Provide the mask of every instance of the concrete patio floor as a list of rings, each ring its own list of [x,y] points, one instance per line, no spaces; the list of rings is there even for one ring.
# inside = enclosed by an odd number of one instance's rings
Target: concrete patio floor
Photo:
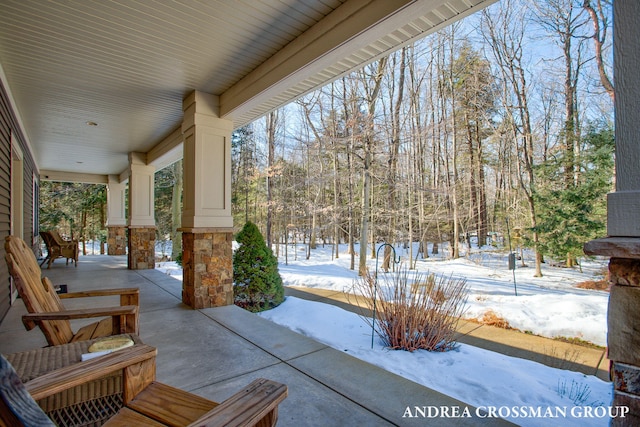
[[[70,292],[88,289],[123,287],[140,287],[140,336],[145,343],[158,348],[157,367],[158,380],[216,401],[223,400],[256,378],[263,377],[287,384],[290,396],[280,405],[278,426],[324,426],[445,425],[449,426],[510,425],[502,419],[476,417],[475,408],[350,356],[234,306],[195,310],[181,303],[181,282],[155,270],[127,270],[125,256],[81,256],[77,268],[58,260],[50,269],[42,271],[56,284],[67,284]],[[39,329],[26,331],[21,321],[25,306],[18,299],[0,325],[0,352],[6,354],[45,346],[46,342]],[[403,418],[406,407],[424,406],[469,408],[472,418]],[[66,308],[118,305],[117,297],[64,301]],[[73,323],[74,330],[82,323]]]

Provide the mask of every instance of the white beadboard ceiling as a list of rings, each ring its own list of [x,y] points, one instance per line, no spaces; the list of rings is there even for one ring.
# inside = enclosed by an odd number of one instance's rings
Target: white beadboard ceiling
[[[101,176],[120,173],[127,169],[129,152],[149,152],[180,127],[182,119],[182,99],[194,89],[220,96],[221,115],[240,126],[350,71],[491,3],[496,0],[87,0],[0,0],[0,76],[11,94],[40,170]]]

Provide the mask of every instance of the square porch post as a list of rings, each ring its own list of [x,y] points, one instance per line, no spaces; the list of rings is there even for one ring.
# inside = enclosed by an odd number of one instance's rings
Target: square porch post
[[[210,94],[195,91],[184,99],[183,106],[184,116],[182,129],[184,139],[183,170],[183,210],[182,215],[183,269],[183,285],[182,298],[184,303],[194,308],[204,308],[233,304],[233,277],[232,254],[233,222],[231,211],[231,134],[234,124],[229,120],[220,119],[218,97]]]
[[[127,219],[125,213],[126,189],[126,182],[120,182],[118,175],[109,175],[107,186],[107,228],[108,232],[107,241],[107,251],[108,255],[125,255],[127,247],[126,230],[127,232]]]
[[[640,167],[640,84],[640,43],[640,26],[636,25],[640,13],[640,1],[615,1],[614,5],[614,53],[615,101],[616,185],[615,192],[609,194],[607,201],[607,238],[594,240],[585,244],[585,254],[609,256],[609,280],[611,285],[608,312],[608,357],[612,362],[612,379],[614,383],[614,406],[627,406],[631,411],[623,418],[614,418],[610,424],[615,426],[640,425]]]
[[[154,195],[154,181],[155,167],[146,165],[146,154],[131,152],[129,156],[129,173],[128,226],[128,268],[134,270],[155,269],[155,236]]]

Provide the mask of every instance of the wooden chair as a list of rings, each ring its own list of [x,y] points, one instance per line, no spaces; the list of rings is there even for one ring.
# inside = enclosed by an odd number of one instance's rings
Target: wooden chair
[[[6,261],[11,275],[29,313],[23,316],[23,323],[28,331],[39,326],[49,345],[58,345],[76,341],[124,333],[138,334],[139,288],[108,289],[61,294],[56,293],[50,280],[45,277],[41,279],[41,271],[32,249],[20,238],[13,236],[8,236],[5,241]],[[120,306],[69,310],[65,310],[60,298],[70,298],[104,296],[113,296],[120,295]],[[108,317],[104,319],[81,328],[74,334],[69,320]]]
[[[286,385],[263,379],[256,380],[220,404],[173,387],[155,381],[155,363],[156,349],[142,344],[137,345],[110,354],[55,370],[27,382],[23,383],[4,356],[0,357],[0,420],[2,426],[50,426],[54,425],[35,401],[59,392],[111,374],[115,371],[122,371],[123,381],[123,406],[103,425],[108,427],[141,425],[150,426],[276,426],[279,403],[285,399],[288,393]]]
[[[49,231],[41,231],[40,235],[45,243],[47,250],[47,256],[40,265],[41,266],[48,261],[47,269],[49,269],[54,260],[61,257],[66,259],[67,266],[70,258],[76,267],[77,267],[79,253],[78,240],[64,240],[56,230],[51,230]]]

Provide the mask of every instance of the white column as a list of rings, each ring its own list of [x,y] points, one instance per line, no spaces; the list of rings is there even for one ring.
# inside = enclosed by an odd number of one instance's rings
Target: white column
[[[127,219],[125,214],[126,192],[126,182],[119,182],[119,176],[115,175],[108,175],[107,194],[107,226],[127,226]]]
[[[184,181],[182,228],[226,228],[234,226],[231,211],[231,133],[233,129],[233,122],[219,118],[219,101],[217,96],[195,91],[183,100],[184,119],[182,129],[184,137]]]
[[[155,227],[154,206],[154,180],[155,166],[147,166],[144,153],[137,153],[133,152],[129,154],[129,200],[128,225],[131,227]]]

